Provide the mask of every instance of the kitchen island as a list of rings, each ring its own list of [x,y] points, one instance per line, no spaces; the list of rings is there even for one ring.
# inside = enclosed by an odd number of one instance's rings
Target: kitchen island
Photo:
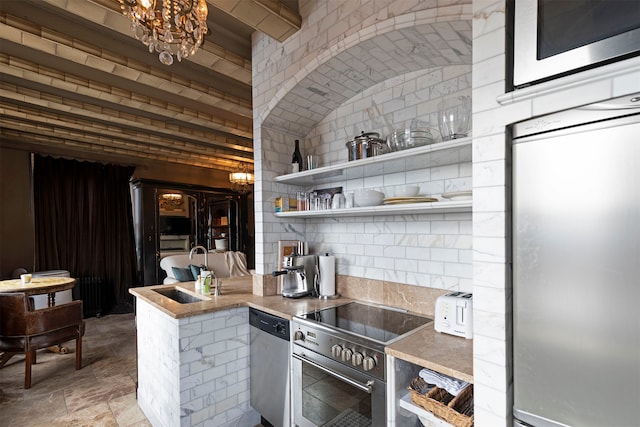
[[[136,320],[138,347],[138,404],[154,426],[193,426],[204,425],[205,421],[214,425],[258,425],[261,418],[250,405],[249,351],[250,341],[249,308],[253,308],[290,320],[297,315],[350,302],[349,298],[322,300],[312,298],[290,299],[279,296],[259,296],[252,293],[251,277],[223,279],[221,296],[204,296],[195,293],[195,284],[191,282],[130,289],[130,293],[136,296]],[[394,361],[393,365],[401,369],[406,366],[424,366],[472,383],[472,341],[436,333],[430,323],[386,347],[387,357]],[[394,375],[389,387],[398,391],[406,387],[406,375]],[[170,297],[178,299],[197,302],[181,303]],[[389,393],[388,397],[395,400],[396,393]]]
[[[249,348],[250,343],[249,306],[289,320],[296,315],[322,308],[343,304],[351,299],[318,300],[313,298],[287,299],[280,296],[253,296],[251,277],[222,279],[222,296],[207,296],[196,294],[194,282],[129,289],[136,298],[136,319],[138,354],[138,404],[153,426],[191,426],[204,425],[205,420],[216,426],[235,425],[253,426],[260,423],[260,416],[250,407]],[[165,295],[176,291],[182,298],[195,297],[203,299],[197,302],[181,303]]]

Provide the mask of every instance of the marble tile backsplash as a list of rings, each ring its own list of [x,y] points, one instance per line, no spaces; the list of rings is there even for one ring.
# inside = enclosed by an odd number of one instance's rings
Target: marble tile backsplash
[[[359,224],[355,219],[322,220],[278,219],[273,216],[275,197],[294,194],[302,188],[274,182],[272,178],[289,172],[294,139],[301,139],[303,152],[319,155],[321,166],[347,162],[348,153],[344,144],[362,131],[377,131],[385,138],[391,127],[402,127],[418,117],[438,135],[437,104],[447,96],[471,96],[471,3],[465,0],[437,0],[422,2],[377,1],[361,0],[344,3],[323,0],[299,3],[304,28],[282,44],[256,33],[253,40],[254,128],[255,170],[260,183],[256,185],[256,271],[260,274],[270,273],[276,266],[277,241],[285,239],[301,239],[340,257],[340,274],[425,286],[435,286],[446,289],[470,289],[469,252],[470,228],[470,216],[454,220],[456,231],[437,232],[438,236],[427,237],[431,231],[426,228],[403,230],[399,226],[408,221],[427,224],[433,221],[449,221],[437,217],[423,216],[398,218],[391,216],[360,219],[376,225],[361,234],[351,230]],[[471,160],[460,165],[419,169],[408,172],[334,183],[347,191],[363,188],[381,188],[412,183],[421,185],[421,194],[434,194],[471,188]],[[333,236],[336,228],[349,227],[349,232],[340,232],[344,241],[335,242]],[[373,257],[364,256],[369,241],[375,241],[370,253],[381,253]]]
[[[336,264],[337,274],[441,289],[471,291],[472,286],[471,253],[471,214],[438,215],[405,215],[378,217],[343,217],[330,220],[308,220],[304,228],[300,233],[309,244],[314,253],[330,253],[337,258]]]
[[[277,241],[283,239],[296,239],[308,241],[312,252],[321,253],[329,252],[337,257],[338,274],[440,289],[471,291],[471,214],[425,215],[409,215],[297,220],[293,219],[282,220],[272,217],[274,198],[283,195],[295,196],[296,191],[308,191],[319,189],[315,186],[302,188],[285,184],[270,183],[271,193],[262,192],[263,226],[265,242],[272,242],[273,256],[265,251],[265,271],[275,270]],[[437,122],[437,105],[444,97],[470,96],[470,65],[461,65],[414,72],[390,79],[360,93],[346,102],[318,123],[306,137],[300,138],[302,153],[312,153],[320,157],[320,167],[348,161],[345,143],[357,130],[376,131],[385,136],[389,132],[387,122],[399,126],[408,125],[412,119],[418,118],[429,125],[434,135],[440,137]],[[417,184],[420,188],[420,194],[438,196],[443,193],[471,189],[471,153],[463,162],[434,167],[428,165],[412,170],[334,182],[318,188],[341,187],[346,192],[367,188],[377,189],[392,197],[396,187],[408,184]],[[294,137],[276,129],[262,128],[265,177],[288,173]]]
[[[389,281],[381,281],[337,274],[336,291],[341,295],[345,297],[367,302],[381,304],[404,309],[433,318],[435,311],[436,298],[448,292],[440,289],[418,287]]]

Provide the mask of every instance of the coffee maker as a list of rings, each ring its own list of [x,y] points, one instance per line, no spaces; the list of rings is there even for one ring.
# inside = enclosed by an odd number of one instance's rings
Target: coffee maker
[[[282,289],[282,293],[283,297],[294,298],[298,298],[309,295],[314,294],[316,290],[318,277],[318,255],[300,255],[293,253],[283,258],[282,266],[282,270],[272,272],[274,276],[282,276],[283,280]]]

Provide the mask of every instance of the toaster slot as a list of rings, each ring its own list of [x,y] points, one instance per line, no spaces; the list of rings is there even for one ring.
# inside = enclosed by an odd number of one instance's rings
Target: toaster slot
[[[465,316],[465,310],[467,305],[466,302],[461,300],[462,301],[457,301],[456,306],[456,320],[457,324],[462,325],[464,325],[466,321]]]

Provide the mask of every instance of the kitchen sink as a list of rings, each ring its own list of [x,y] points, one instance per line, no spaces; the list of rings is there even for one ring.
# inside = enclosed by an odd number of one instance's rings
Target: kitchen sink
[[[154,289],[154,291],[175,301],[182,304],[192,303],[196,302],[200,302],[204,300],[203,298],[200,298],[188,293],[181,290],[175,287],[171,288],[159,289]]]

